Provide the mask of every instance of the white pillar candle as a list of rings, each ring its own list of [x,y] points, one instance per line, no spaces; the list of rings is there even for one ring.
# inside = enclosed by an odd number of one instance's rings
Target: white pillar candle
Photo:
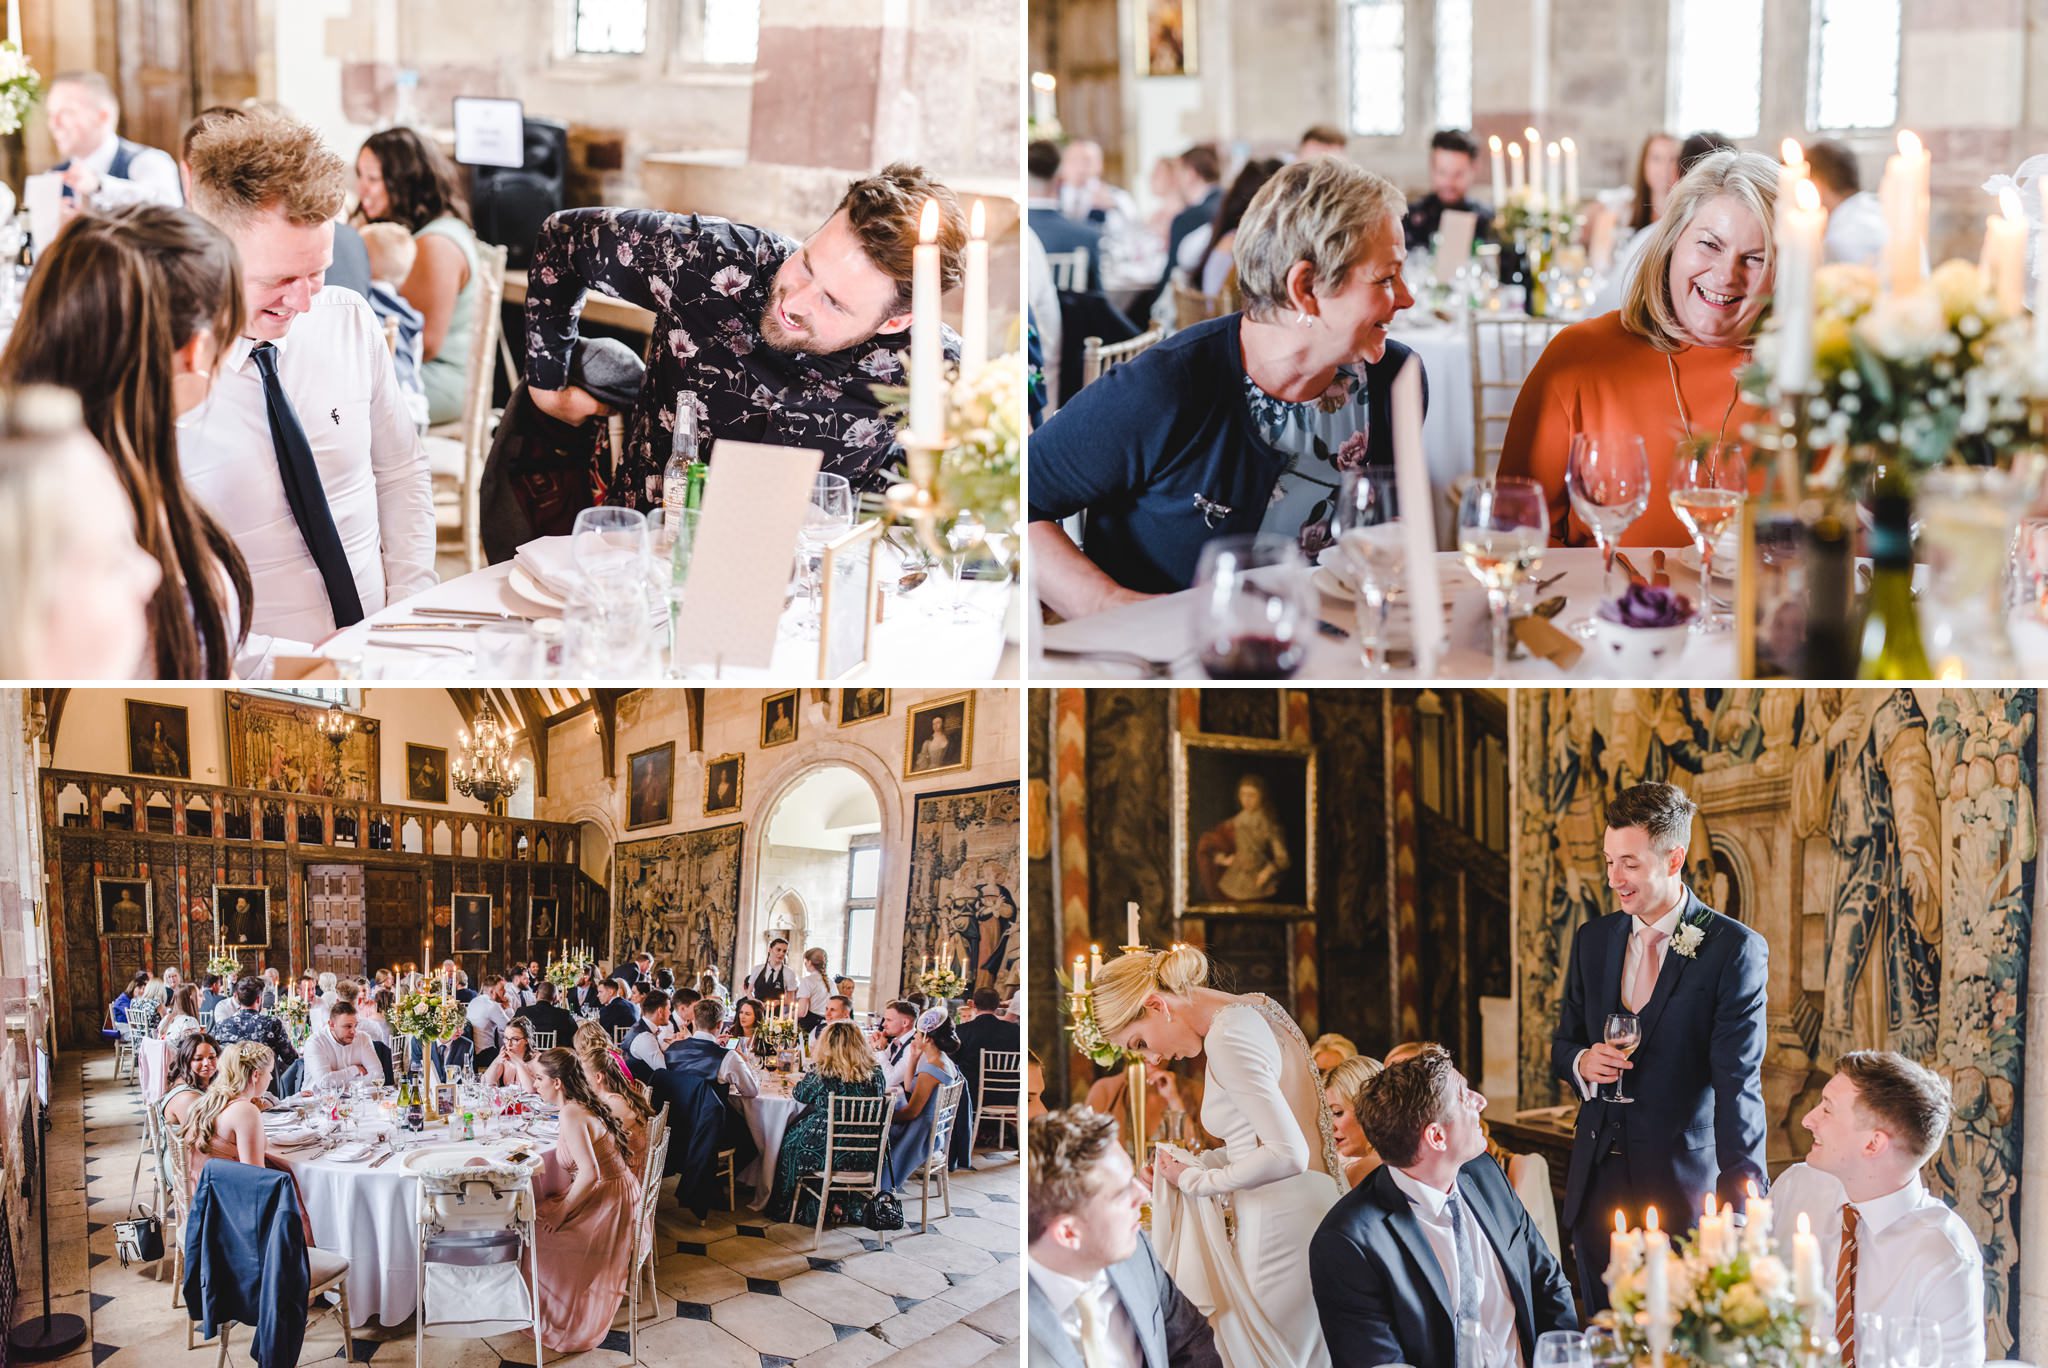
[[[1615,1228],[1610,1241],[1610,1265],[1617,1277],[1631,1271],[1632,1239],[1627,1227],[1624,1211],[1617,1210],[1615,1214]]]
[[[2037,389],[2048,390],[2048,175],[2041,175],[2036,182],[2039,192],[2044,235],[2037,245],[2037,278],[2035,282],[2033,332],[2035,382]]]
[[[1566,137],[1560,141],[1563,152],[1565,184],[1565,207],[1568,211],[1576,208],[1580,202],[1580,191],[1578,150],[1572,137]]]
[[[1753,1256],[1768,1252],[1773,1214],[1773,1204],[1769,1198],[1758,1195],[1754,1179],[1748,1182],[1743,1247]]]
[[[1525,172],[1522,148],[1520,143],[1510,143],[1507,148],[1510,172],[1511,192],[1518,195],[1525,189]]]
[[[1546,145],[1545,200],[1548,207],[1555,210],[1562,202],[1562,156],[1560,144],[1553,141]]]
[[[969,237],[966,247],[963,289],[963,324],[962,375],[967,378],[978,374],[988,360],[988,246],[985,233],[985,210],[983,200],[976,199],[971,210]]]
[[[1775,216],[1780,223],[1785,213],[1794,205],[1798,182],[1811,174],[1798,140],[1787,137],[1781,144],[1781,158],[1775,207]]]
[[[1073,962],[1072,983],[1073,991],[1077,993],[1086,991],[1088,986],[1087,967],[1087,960],[1085,956],[1076,955]]]
[[[1656,1208],[1651,1206],[1647,1211],[1645,1238],[1645,1308],[1648,1319],[1648,1336],[1652,1351],[1652,1368],[1663,1368],[1665,1352],[1670,1342],[1671,1327],[1669,1323],[1670,1297],[1667,1263],[1669,1252],[1669,1237],[1659,1229]]]
[[[1101,969],[1101,954],[1099,945],[1091,944],[1089,956],[1089,970],[1091,980],[1099,976]]]
[[[1923,275],[1928,216],[1929,158],[1920,139],[1909,130],[1902,130],[1898,136],[1899,151],[1887,161],[1886,181],[1892,186],[1892,196],[1887,202],[1889,236],[1886,251],[1888,284],[1897,293],[1916,289]]]
[[[2024,305],[2027,224],[2020,196],[2016,189],[2007,186],[2000,194],[2001,214],[1988,219],[1984,251],[1987,288],[1993,292],[2001,311],[2009,317],[2019,315]]]
[[[1490,135],[1488,139],[1490,171],[1494,208],[1498,209],[1506,204],[1506,170],[1503,160],[1502,141],[1498,135]],[[2048,185],[2048,178],[2044,178],[2044,185]]]
[[[1127,938],[1125,944],[1129,946],[1136,946],[1140,944],[1139,935],[1139,904],[1135,901],[1127,901]]]
[[[936,199],[927,199],[922,213],[919,245],[914,249],[910,381],[910,437],[920,442],[936,445],[945,439],[945,415],[940,328],[941,324],[941,249],[937,240],[941,213]]]
[[[1795,1300],[1810,1305],[1817,1304],[1823,1296],[1820,1247],[1817,1237],[1812,1233],[1808,1213],[1800,1212],[1797,1219],[1797,1228],[1792,1240],[1793,1256],[1793,1283]]]
[[[1032,121],[1042,124],[1056,123],[1056,79],[1050,72],[1032,72],[1030,80],[1032,89]]]
[[[1710,1193],[1705,1199],[1696,1242],[1701,1254],[1713,1265],[1723,1261],[1723,1240],[1727,1220],[1718,1213],[1714,1196]]]
[[[1527,165],[1531,187],[1537,186],[1542,150],[1542,143],[1538,129],[1525,126],[1524,137],[1527,147]]]
[[[1799,180],[1793,202],[1779,214],[1773,309],[1779,331],[1776,382],[1781,393],[1800,393],[1812,386],[1814,363],[1814,277],[1821,260],[1827,214],[1821,206],[1817,186],[1809,179]]]

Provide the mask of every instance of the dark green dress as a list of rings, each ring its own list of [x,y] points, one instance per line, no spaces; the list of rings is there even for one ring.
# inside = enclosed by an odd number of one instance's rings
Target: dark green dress
[[[860,1083],[848,1083],[812,1072],[798,1082],[792,1094],[793,1100],[805,1104],[806,1110],[791,1122],[784,1135],[777,1160],[775,1185],[768,1208],[772,1220],[815,1225],[818,1213],[815,1192],[807,1192],[799,1205],[795,1200],[798,1183],[802,1175],[822,1170],[833,1096],[880,1097],[884,1092],[884,1073],[878,1065],[870,1079]],[[865,1224],[868,1198],[841,1194],[834,1197],[827,1224]]]

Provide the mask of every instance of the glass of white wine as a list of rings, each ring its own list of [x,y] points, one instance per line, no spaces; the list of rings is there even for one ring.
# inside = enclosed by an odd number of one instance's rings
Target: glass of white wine
[[[1739,513],[1749,486],[1749,455],[1747,447],[1735,440],[1683,444],[1674,460],[1667,488],[1671,507],[1690,532],[1701,557],[1701,594],[1694,630],[1707,633],[1728,631],[1732,618],[1716,606],[1714,598],[1712,557],[1715,541]]]
[[[1641,1034],[1639,1018],[1634,1013],[1618,1012],[1607,1016],[1604,1031],[1604,1042],[1627,1056],[1632,1055],[1640,1044]],[[1602,1100],[1612,1103],[1631,1103],[1635,1100],[1625,1094],[1625,1072],[1601,1094]]]
[[[1490,477],[1472,482],[1462,497],[1458,521],[1459,548],[1468,569],[1487,591],[1492,629],[1492,678],[1505,676],[1508,649],[1509,609],[1515,586],[1540,565],[1549,537],[1549,513],[1543,489],[1532,480],[1510,477]]]
[[[1615,560],[1620,539],[1648,508],[1650,493],[1650,470],[1643,439],[1638,435],[1575,433],[1572,438],[1565,481],[1572,510],[1592,533],[1603,557],[1602,597],[1612,595]],[[1598,629],[1590,616],[1573,626],[1578,635],[1589,638]]]
[[[1405,566],[1404,529],[1399,521],[1398,491],[1392,468],[1369,467],[1344,474],[1331,521],[1339,550],[1357,581],[1356,616],[1363,664],[1383,675],[1388,669],[1387,634],[1390,595],[1400,586]]]

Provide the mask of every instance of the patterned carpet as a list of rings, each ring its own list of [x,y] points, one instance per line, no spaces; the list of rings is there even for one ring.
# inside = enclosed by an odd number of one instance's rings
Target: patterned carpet
[[[953,1176],[953,1217],[935,1219],[920,1233],[915,1190],[904,1204],[909,1225],[884,1253],[872,1232],[830,1228],[814,1251],[809,1227],[764,1224],[758,1212],[713,1212],[706,1226],[671,1205],[660,1212],[659,1301],[642,1311],[641,1361],[704,1368],[854,1368],[882,1362],[902,1368],[991,1368],[1019,1361],[1021,1172],[1015,1154],[979,1155],[976,1171]],[[184,1310],[171,1307],[169,1286],[146,1264],[124,1269],[114,1254],[112,1222],[125,1217],[141,1130],[140,1096],[131,1082],[114,1082],[112,1053],[68,1053],[55,1073],[50,1147],[52,1274],[55,1309],[89,1317],[89,1346],[58,1362],[61,1368],[156,1368],[168,1364],[213,1365],[219,1349],[212,1342],[187,1353]],[[533,1362],[531,1338],[513,1335],[484,1340],[427,1339],[425,1360],[436,1368],[512,1368]],[[412,1363],[415,1345],[409,1321],[394,1330],[370,1324],[354,1331],[357,1360],[384,1364]],[[602,1368],[629,1363],[623,1306],[613,1334],[599,1349],[567,1356],[548,1350],[546,1363]],[[300,1364],[342,1357],[342,1340],[332,1316],[311,1325]],[[21,1312],[35,1306],[41,1289],[25,1266]],[[247,1329],[231,1338],[232,1358],[247,1363]]]

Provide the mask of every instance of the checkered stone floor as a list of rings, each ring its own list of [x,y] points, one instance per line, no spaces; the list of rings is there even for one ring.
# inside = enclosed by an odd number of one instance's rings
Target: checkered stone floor
[[[811,1227],[764,1223],[759,1212],[713,1212],[706,1225],[671,1205],[660,1211],[659,1300],[642,1310],[639,1357],[645,1365],[688,1364],[692,1368],[854,1368],[885,1363],[902,1368],[991,1368],[1020,1362],[1021,1174],[1015,1153],[978,1156],[976,1171],[953,1177],[953,1214],[920,1229],[916,1189],[903,1201],[909,1225],[884,1248],[871,1230],[828,1229],[814,1250]],[[58,1368],[153,1368],[182,1363],[211,1368],[218,1346],[185,1350],[185,1310],[171,1307],[169,1286],[151,1265],[123,1268],[114,1252],[112,1223],[128,1214],[130,1182],[141,1137],[140,1097],[132,1083],[112,1080],[112,1053],[70,1053],[57,1072],[51,1140],[52,1287],[56,1309],[88,1317],[90,1344],[59,1362]],[[425,1361],[436,1368],[512,1368],[533,1363],[531,1339],[513,1335],[484,1340],[428,1339]],[[391,1330],[374,1323],[354,1331],[357,1361],[396,1365],[413,1361],[411,1321]],[[572,1356],[548,1351],[546,1363],[598,1368],[630,1364],[623,1306],[614,1331],[602,1347]],[[342,1357],[341,1334],[330,1316],[311,1325],[300,1364]],[[245,1329],[233,1342],[235,1360],[248,1363]],[[41,1287],[24,1286],[21,1307],[32,1307]]]

